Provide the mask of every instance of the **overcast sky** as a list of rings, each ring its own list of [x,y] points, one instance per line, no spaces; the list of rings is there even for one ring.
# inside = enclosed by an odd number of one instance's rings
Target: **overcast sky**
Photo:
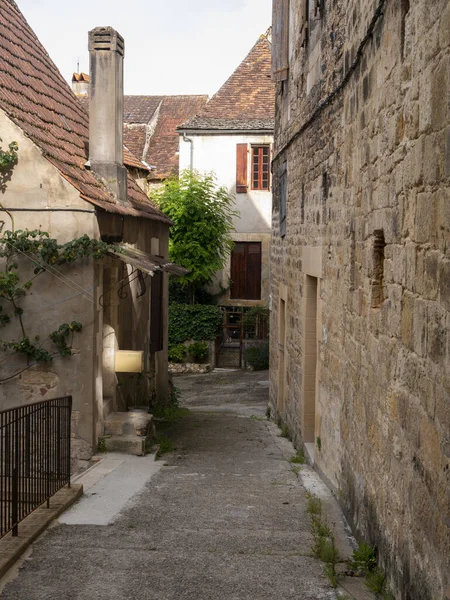
[[[87,32],[94,27],[109,25],[117,29],[125,39],[125,94],[214,94],[243,59],[261,34],[265,33],[271,22],[271,0],[74,0],[67,2],[63,0],[17,0],[21,10],[65,78],[70,81],[79,59],[81,71],[89,72]]]

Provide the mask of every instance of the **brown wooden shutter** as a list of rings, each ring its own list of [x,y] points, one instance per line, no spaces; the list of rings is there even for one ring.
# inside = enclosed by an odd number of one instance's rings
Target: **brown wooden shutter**
[[[163,316],[162,312],[163,300],[163,274],[160,270],[154,273],[151,282],[151,294],[150,337],[150,352],[153,353],[163,350]]]
[[[237,144],[236,167],[236,193],[247,193],[248,189],[248,144]]]
[[[261,299],[261,242],[255,243],[248,243],[247,250],[246,289],[246,299],[257,300]]]
[[[272,35],[272,79],[276,82],[286,80],[288,76],[289,66],[289,20],[290,0],[273,0]]]
[[[231,257],[231,280],[232,282],[230,296],[231,299],[250,300],[259,300],[261,297],[261,242],[237,242],[234,247]]]

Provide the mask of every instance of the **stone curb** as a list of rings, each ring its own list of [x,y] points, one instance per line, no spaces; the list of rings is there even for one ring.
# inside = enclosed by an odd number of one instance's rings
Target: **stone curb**
[[[17,537],[13,537],[11,531],[0,540],[0,580],[34,541],[45,531],[52,521],[56,519],[76,501],[83,495],[83,486],[80,484],[72,484],[71,488],[66,487],[60,490],[50,498],[50,508],[47,508],[45,503],[34,511],[19,524],[19,533]]]

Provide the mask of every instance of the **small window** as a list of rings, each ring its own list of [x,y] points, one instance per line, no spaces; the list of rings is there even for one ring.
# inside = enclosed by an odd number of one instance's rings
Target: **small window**
[[[371,284],[372,292],[372,308],[379,308],[383,303],[385,299],[384,290],[384,271],[385,249],[386,244],[383,230],[374,230],[373,255],[372,278]]]
[[[269,190],[270,186],[270,150],[269,146],[252,146],[252,190]]]

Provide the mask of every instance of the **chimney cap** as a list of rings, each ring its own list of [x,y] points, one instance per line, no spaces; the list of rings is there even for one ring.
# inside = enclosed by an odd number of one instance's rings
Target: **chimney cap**
[[[116,52],[122,56],[124,56],[125,47],[124,38],[113,28],[109,26],[105,27],[97,27],[89,32],[89,52]]]

